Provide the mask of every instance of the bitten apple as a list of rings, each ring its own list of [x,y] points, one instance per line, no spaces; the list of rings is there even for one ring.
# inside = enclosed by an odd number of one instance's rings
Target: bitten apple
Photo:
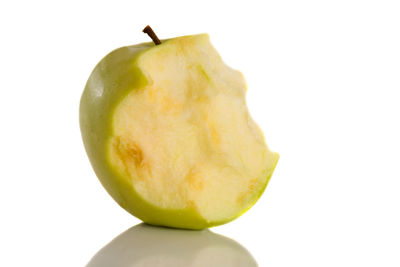
[[[82,96],[80,106],[80,125],[85,148],[97,176],[105,188],[121,207],[147,223],[180,228],[201,229],[229,222],[249,209],[262,194],[278,161],[279,155],[269,150],[260,129],[251,118],[245,102],[246,86],[244,78],[241,73],[226,66],[217,52],[210,43],[208,35],[201,34],[164,40],[158,45],[147,43],[119,48],[109,54],[98,63],[89,78]]]

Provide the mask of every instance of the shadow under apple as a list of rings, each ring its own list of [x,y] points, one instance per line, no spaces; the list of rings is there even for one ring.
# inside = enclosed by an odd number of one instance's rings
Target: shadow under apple
[[[235,241],[226,237],[216,234],[208,230],[196,231],[165,228],[152,226],[142,223],[131,228],[118,236],[98,252],[90,261],[86,267],[123,267],[127,266],[134,267],[138,266],[165,267],[178,267],[203,266],[212,267],[216,266],[233,267],[249,267],[258,266],[255,260],[245,248]]]

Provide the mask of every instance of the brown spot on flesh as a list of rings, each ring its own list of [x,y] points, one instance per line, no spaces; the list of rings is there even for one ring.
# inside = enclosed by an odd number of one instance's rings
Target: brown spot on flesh
[[[142,166],[143,164],[143,153],[141,149],[134,143],[131,143],[127,145],[126,149],[126,153],[132,160],[135,164],[137,166]]]
[[[126,141],[121,137],[115,137],[113,142],[115,150],[118,156],[122,162],[125,168],[125,170],[128,174],[131,168],[135,168],[139,172],[146,169],[150,172],[149,166],[145,160],[143,151],[141,149],[135,142],[130,141]],[[137,178],[143,178],[139,177]]]

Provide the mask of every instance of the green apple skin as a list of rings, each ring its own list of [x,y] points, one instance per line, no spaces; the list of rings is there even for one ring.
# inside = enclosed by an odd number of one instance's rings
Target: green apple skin
[[[131,181],[121,175],[119,171],[111,164],[107,150],[107,143],[112,135],[112,116],[115,109],[121,101],[129,92],[145,87],[148,83],[147,79],[139,68],[137,62],[138,57],[146,51],[155,47],[154,43],[144,43],[136,45],[118,48],[107,55],[99,62],[91,74],[88,80],[81,98],[80,107],[80,127],[84,145],[90,161],[97,176],[106,190],[119,205],[134,216],[149,224],[186,229],[203,229],[223,224],[233,220],[245,212],[222,221],[207,221],[194,209],[188,208],[180,210],[162,209],[151,204],[140,196],[135,190]],[[274,170],[268,172],[267,182],[253,201],[253,205],[263,193]]]

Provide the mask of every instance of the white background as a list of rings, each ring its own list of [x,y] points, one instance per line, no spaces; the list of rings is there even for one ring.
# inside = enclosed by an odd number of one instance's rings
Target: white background
[[[211,230],[235,240],[247,249],[261,266],[400,266],[400,2],[379,0],[294,1],[172,1],[161,1],[0,1],[0,119],[0,266],[84,266],[95,253],[120,233],[140,222],[120,208],[108,195],[97,180],[88,160],[80,137],[78,109],[81,94],[88,77],[97,62],[106,54],[117,47],[150,41],[141,31],[148,23],[163,38],[206,32],[228,65],[243,71],[249,85],[248,104],[254,118],[264,131],[268,145],[282,156],[265,194],[252,209],[237,220]]]

